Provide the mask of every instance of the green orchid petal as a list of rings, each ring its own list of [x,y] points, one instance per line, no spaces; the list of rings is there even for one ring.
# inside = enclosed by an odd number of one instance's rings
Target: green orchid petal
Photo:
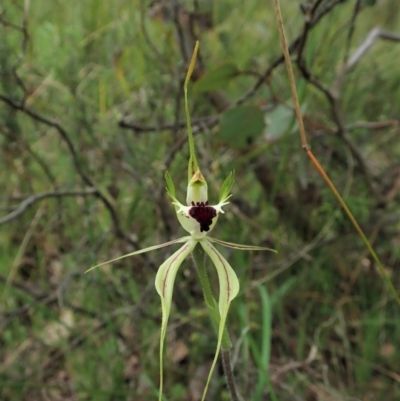
[[[277,253],[277,251],[273,249],[265,247],[257,246],[246,245],[233,243],[209,237],[206,238],[211,242],[217,243],[223,246],[236,249],[242,250],[246,250],[253,251],[251,250],[258,251],[270,251],[276,253]]]
[[[228,199],[233,195],[229,195],[234,182],[234,171],[232,171],[225,180],[222,185],[220,191],[219,199],[219,203],[225,203],[227,199]]]
[[[188,239],[184,245],[164,262],[160,267],[156,275],[155,284],[156,289],[161,298],[162,310],[162,319],[160,341],[160,374],[159,397],[159,401],[162,401],[163,385],[163,348],[165,339],[168,320],[170,313],[174,282],[178,269],[184,260],[193,250],[197,242],[191,239],[191,237],[186,237]]]
[[[235,272],[227,261],[208,240],[208,238],[200,241],[200,243],[204,250],[209,256],[216,267],[219,280],[220,289],[219,300],[219,306],[220,320],[219,324],[217,346],[215,356],[206,383],[201,401],[205,400],[206,395],[208,388],[218,357],[220,350],[226,321],[231,301],[237,296],[240,287],[238,279]]]
[[[210,242],[208,236],[206,238],[200,241],[200,243],[206,253],[208,254],[215,266],[218,274],[220,288],[219,303],[218,303],[220,312],[222,317],[222,313],[225,309],[226,305],[236,297],[239,291],[240,285],[236,274],[233,269],[230,265],[226,260]]]
[[[116,261],[132,256],[152,251],[161,248],[177,243],[181,243],[186,242],[191,238],[190,236],[186,236],[181,238],[170,241],[162,244],[156,245],[149,247],[130,253],[121,256],[101,263],[92,267],[85,271],[85,274],[93,270],[98,267],[115,262]]]
[[[172,178],[168,171],[166,171],[165,174],[165,178],[167,186],[166,187],[167,193],[170,198],[174,201],[177,201],[176,197],[175,188]]]

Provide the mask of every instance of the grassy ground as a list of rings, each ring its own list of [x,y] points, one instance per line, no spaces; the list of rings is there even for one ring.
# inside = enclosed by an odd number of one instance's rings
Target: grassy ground
[[[166,169],[172,174],[181,200],[185,197],[187,155],[185,131],[179,123],[183,118],[182,78],[186,69],[173,24],[149,17],[147,1],[82,0],[78,2],[4,0],[0,8],[0,149],[0,306],[0,400],[156,400],[158,384],[158,344],[161,309],[154,287],[156,268],[173,252],[169,247],[84,274],[90,266],[131,251],[183,235],[164,190],[163,174]],[[265,112],[266,128],[249,141],[253,119],[242,121],[243,133],[223,134],[218,124],[196,124],[197,119],[218,114],[209,97],[193,87],[189,97],[202,170],[208,181],[211,202],[217,200],[219,185],[233,168],[237,176],[232,201],[212,235],[227,241],[274,247],[278,255],[222,250],[241,279],[241,294],[232,304],[228,325],[234,346],[232,352],[238,389],[244,400],[400,400],[400,312],[366,250],[331,194],[301,151],[285,69],[280,63],[244,103]],[[400,42],[378,39],[346,74],[338,92],[344,137],[326,96],[296,70],[298,90],[310,143],[376,248],[395,286],[399,290],[399,188]],[[281,54],[272,2],[223,0],[217,2],[199,1],[200,11],[212,13],[215,27],[201,34],[201,49],[205,72],[230,62],[239,74],[218,88],[233,104],[241,99]],[[178,273],[167,341],[165,400],[199,400],[216,344],[193,265],[188,260]],[[365,1],[321,1],[320,8],[336,5],[312,28],[302,53],[312,75],[327,87],[334,85],[343,65],[354,54],[375,26],[399,35],[400,5],[397,0]],[[289,42],[301,34],[305,20],[297,1],[281,0]],[[214,376],[208,400],[228,400],[221,370]],[[1,218],[23,208],[24,200],[43,193],[14,218]],[[136,125],[136,129],[124,129],[119,122]],[[185,6],[192,11],[196,2],[184,1]]]

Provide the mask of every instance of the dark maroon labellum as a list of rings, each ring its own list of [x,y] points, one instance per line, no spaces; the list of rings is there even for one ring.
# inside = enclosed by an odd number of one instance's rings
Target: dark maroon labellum
[[[212,207],[208,206],[208,202],[204,203],[205,202],[197,202],[196,204],[192,201],[192,206],[189,211],[189,215],[197,221],[200,225],[200,230],[201,232],[205,231],[208,232],[212,223],[212,220],[217,214],[216,210]]]

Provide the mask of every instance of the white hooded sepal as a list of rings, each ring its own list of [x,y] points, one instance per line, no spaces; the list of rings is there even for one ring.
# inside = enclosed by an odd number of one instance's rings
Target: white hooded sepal
[[[190,206],[194,204],[201,203],[206,203],[208,200],[208,187],[206,182],[200,171],[198,169],[191,179],[188,185],[187,192],[187,205]]]

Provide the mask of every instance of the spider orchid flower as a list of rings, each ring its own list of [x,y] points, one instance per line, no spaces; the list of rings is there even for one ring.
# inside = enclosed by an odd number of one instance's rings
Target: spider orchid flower
[[[207,184],[198,166],[195,151],[187,98],[187,85],[194,67],[198,46],[197,42],[188,71],[184,87],[187,124],[190,155],[188,167],[188,181],[186,205],[178,201],[172,179],[168,172],[165,175],[168,195],[172,200],[179,222],[189,235],[161,244],[145,248],[119,257],[90,268],[87,272],[95,268],[127,257],[136,255],[179,243],[184,244],[159,267],[155,280],[155,287],[161,299],[162,309],[162,319],[160,341],[160,374],[159,401],[163,398],[163,350],[168,320],[171,308],[174,283],[179,268],[185,259],[194,251],[195,247],[200,246],[210,258],[216,268],[219,282],[219,300],[215,307],[218,324],[218,336],[216,352],[208,377],[201,401],[204,401],[208,387],[218,356],[221,347],[225,324],[231,301],[237,296],[240,286],[235,272],[228,262],[216,248],[214,244],[241,250],[274,250],[257,246],[242,245],[224,241],[210,237],[208,233],[212,231],[218,219],[219,215],[224,213],[222,208],[227,205],[234,179],[233,172],[226,178],[220,190],[219,203],[211,206],[208,201],[208,191]]]

